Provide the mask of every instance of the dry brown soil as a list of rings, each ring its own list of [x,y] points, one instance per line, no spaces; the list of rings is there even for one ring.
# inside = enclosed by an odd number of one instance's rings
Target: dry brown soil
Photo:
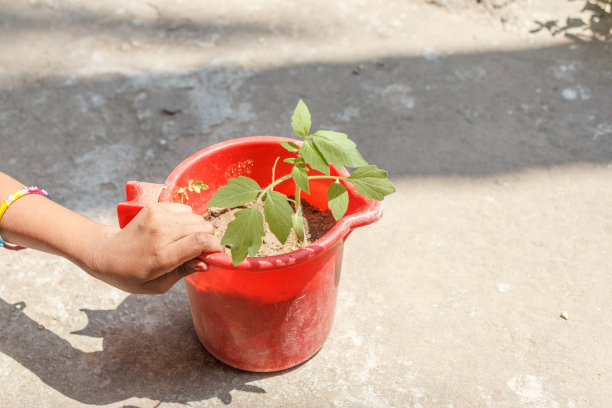
[[[262,245],[257,254],[258,257],[272,256],[291,252],[309,245],[325,235],[329,231],[332,229],[336,222],[329,210],[320,211],[319,209],[302,200],[302,209],[304,217],[305,240],[300,242],[293,230],[284,244],[282,244],[271,231],[267,223],[265,223],[265,234]],[[205,217],[213,224],[216,229],[215,235],[223,236],[229,223],[234,219],[234,214],[241,209],[250,207],[254,204],[253,202],[244,206],[231,209],[227,209],[212,207],[208,209],[208,213]],[[259,210],[263,215],[263,203],[258,203]],[[226,253],[230,254],[229,247],[226,247]]]

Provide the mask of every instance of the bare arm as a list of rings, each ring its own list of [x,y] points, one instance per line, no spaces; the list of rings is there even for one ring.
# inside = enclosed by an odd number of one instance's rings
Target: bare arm
[[[145,208],[123,229],[94,222],[42,196],[33,194],[22,197],[10,206],[0,221],[0,232],[2,239],[10,243],[62,256],[74,263],[91,275],[107,283],[132,293],[162,293],[168,290],[184,275],[207,266],[194,259],[203,252],[214,252],[222,249],[218,239],[212,235],[213,227],[201,217],[193,213],[190,207],[182,204],[156,203]],[[0,171],[0,202],[24,185]]]

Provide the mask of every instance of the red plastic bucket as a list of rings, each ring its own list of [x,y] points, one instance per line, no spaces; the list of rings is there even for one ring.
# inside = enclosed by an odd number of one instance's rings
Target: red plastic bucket
[[[349,193],[349,207],[347,213],[326,235],[307,247],[288,254],[257,258],[248,258],[237,266],[233,266],[229,255],[220,253],[202,254],[201,258],[209,265],[209,271],[190,275],[185,280],[194,326],[201,343],[215,357],[228,365],[248,371],[263,372],[282,370],[292,367],[310,358],[323,346],[332,326],[341,268],[344,241],[353,229],[376,221],[382,216],[382,202],[367,199],[356,192],[350,184],[345,184]],[[279,141],[294,139],[266,136],[254,136],[224,142],[199,151],[182,162],[170,175],[164,185],[136,182],[129,182],[126,187],[128,202],[117,205],[120,227],[125,226],[144,205],[153,201],[177,202],[176,187],[187,186],[189,180],[201,180],[211,188],[198,194],[191,193],[187,202],[197,214],[206,212],[206,204],[218,188],[226,184],[227,180],[241,175],[251,177],[264,187],[272,181],[272,169],[277,159],[276,178],[289,173],[292,167],[281,160],[294,155],[280,146]],[[322,210],[327,209],[327,189],[331,180],[311,180],[309,195],[302,197]],[[289,194],[295,191],[295,184],[290,180],[279,185],[274,190]],[[332,174],[341,175],[347,174],[332,169]]]

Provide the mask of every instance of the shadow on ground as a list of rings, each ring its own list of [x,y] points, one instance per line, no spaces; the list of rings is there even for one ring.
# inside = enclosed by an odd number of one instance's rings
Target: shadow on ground
[[[115,310],[85,310],[89,320],[87,327],[75,334],[103,338],[103,351],[93,352],[83,352],[75,348],[68,342],[40,325],[23,313],[26,306],[23,302],[9,304],[0,298],[0,351],[18,362],[40,378],[46,384],[66,396],[82,403],[101,405],[122,401],[134,397],[148,398],[165,402],[186,402],[217,398],[227,405],[232,401],[231,392],[235,390],[246,392],[265,393],[264,389],[247,383],[275,375],[250,373],[234,369],[215,360],[201,345],[194,332],[183,287],[179,285],[164,296],[146,296],[130,295]]]
[[[608,0],[595,0],[586,2],[582,11],[590,14],[587,22],[581,17],[567,17],[565,22],[561,24],[560,20],[534,21],[537,26],[530,33],[536,33],[545,29],[554,36],[561,34],[570,39],[579,43],[591,41],[608,41],[612,39],[612,3]]]
[[[313,127],[344,131],[354,139],[367,160],[389,171],[391,177],[412,176],[435,176],[482,177],[540,167],[589,163],[608,163],[612,157],[612,122],[609,111],[612,82],[612,49],[606,44],[583,44],[527,50],[418,57],[393,57],[342,64],[312,64],[257,71],[214,68],[201,68],[185,74],[144,75],[133,77],[110,75],[88,78],[39,80],[29,86],[0,91],[0,162],[8,164],[8,172],[28,183],[40,184],[53,194],[55,200],[77,210],[108,208],[123,200],[123,187],[128,179],[162,183],[175,166],[192,153],[223,140],[250,135],[291,135],[290,115],[299,97],[304,98],[313,113]]]

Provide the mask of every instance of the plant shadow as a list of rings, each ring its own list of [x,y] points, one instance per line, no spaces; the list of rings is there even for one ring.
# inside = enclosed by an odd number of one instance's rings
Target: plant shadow
[[[228,406],[232,401],[231,391],[240,391],[253,393],[266,393],[263,388],[248,383],[280,374],[278,373],[250,373],[232,368],[214,359],[201,345],[193,329],[185,292],[182,285],[176,285],[170,292],[161,296],[130,295],[114,310],[83,310],[88,316],[88,325],[74,334],[103,338],[103,351],[85,352],[73,347],[70,343],[44,327],[24,313],[26,305],[22,302],[11,304],[0,298],[0,351],[18,362],[37,376],[46,384],[68,397],[85,404],[103,405],[122,401],[133,397],[154,399],[163,402],[184,403],[216,398]]]
[[[587,22],[580,17],[567,17],[565,23],[561,23],[557,20],[540,21],[536,20],[533,22],[538,26],[529,32],[536,33],[543,30],[547,30],[553,36],[562,34],[567,38],[577,42],[597,41],[604,42],[612,39],[612,4],[607,0],[587,0],[581,12],[591,12]]]

